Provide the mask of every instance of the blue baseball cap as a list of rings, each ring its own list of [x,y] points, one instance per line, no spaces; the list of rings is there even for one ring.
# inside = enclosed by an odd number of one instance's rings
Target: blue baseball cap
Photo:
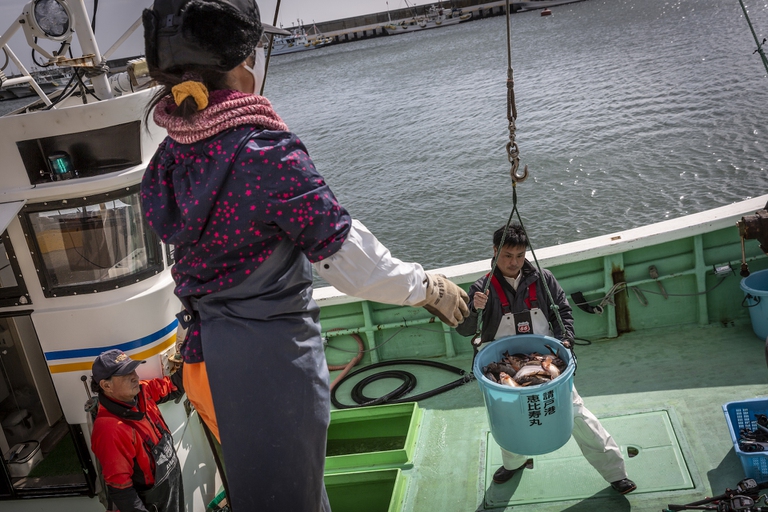
[[[104,352],[97,357],[92,366],[92,373],[93,379],[96,383],[110,378],[115,375],[120,376],[129,374],[135,370],[139,365],[147,362],[143,360],[137,361],[132,359],[122,351],[118,349],[113,349]]]

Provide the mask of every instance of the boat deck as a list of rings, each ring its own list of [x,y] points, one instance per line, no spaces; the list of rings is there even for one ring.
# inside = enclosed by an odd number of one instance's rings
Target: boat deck
[[[533,466],[502,485],[492,483],[491,475],[501,463],[499,450],[490,434],[480,388],[475,381],[419,402],[423,414],[412,466],[401,469],[407,483],[402,511],[478,511],[482,510],[551,511],[662,511],[669,503],[685,504],[723,493],[745,477],[739,457],[734,451],[722,404],[768,395],[768,378],[763,343],[755,336],[749,321],[705,326],[692,325],[630,332],[613,339],[591,340],[591,344],[577,347],[578,367],[573,381],[588,408],[600,419],[624,452],[629,476],[639,488],[627,496],[617,494],[584,459],[573,439],[554,453],[533,457]],[[420,393],[454,380],[456,376],[447,372],[404,365],[419,381],[413,393]],[[380,396],[401,382],[383,379],[366,387],[366,396]],[[341,385],[337,397],[343,403],[352,403],[348,392],[356,381],[370,373],[364,372]],[[466,370],[471,370],[471,356],[443,361]]]

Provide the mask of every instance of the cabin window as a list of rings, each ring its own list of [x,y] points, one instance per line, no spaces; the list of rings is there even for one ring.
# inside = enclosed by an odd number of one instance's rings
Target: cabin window
[[[19,269],[14,251],[7,232],[0,234],[0,307],[17,306],[31,303]]]
[[[26,228],[31,232],[30,249],[37,264],[44,292],[47,297],[104,291],[137,282],[155,274],[163,269],[162,253],[158,239],[146,224],[140,207],[138,186],[125,190],[82,199],[29,205],[24,208]]]

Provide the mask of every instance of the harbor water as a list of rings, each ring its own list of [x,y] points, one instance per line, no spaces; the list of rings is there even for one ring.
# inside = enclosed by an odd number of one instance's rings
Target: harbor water
[[[678,217],[767,193],[766,124],[768,117],[768,79],[738,0],[588,0],[552,8],[552,16],[541,17],[538,10],[511,15],[512,60],[521,164],[529,166],[530,178],[517,186],[517,207],[536,248],[578,240]],[[491,232],[505,223],[514,207],[508,160],[506,17],[499,16],[448,27],[389,37],[380,37],[277,57],[270,62],[265,94],[291,129],[301,137],[317,167],[346,208],[361,221],[400,259],[417,261],[432,269],[491,257]],[[768,2],[745,0],[758,38],[768,35]]]

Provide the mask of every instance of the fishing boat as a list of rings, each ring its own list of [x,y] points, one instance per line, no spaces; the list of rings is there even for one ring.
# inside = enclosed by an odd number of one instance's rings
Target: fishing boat
[[[55,68],[46,68],[32,69],[31,74],[34,79],[47,95],[54,93],[63,89],[64,87],[72,77],[72,72],[67,70],[53,67]]]
[[[766,395],[765,336],[757,336],[752,314],[760,299],[742,289],[741,269],[757,274],[768,268],[768,259],[753,234],[765,221],[768,194],[665,222],[540,249],[529,255],[556,275],[574,307],[578,365],[575,379],[582,397],[618,442],[638,490],[627,496],[617,495],[582,458],[572,440],[556,451],[534,457],[531,467],[501,486],[491,480],[501,462],[480,389],[472,374],[474,352],[469,341],[422,309],[387,305],[350,297],[329,286],[315,289],[333,382],[333,407],[326,462],[326,486],[334,512],[454,510],[563,511],[567,510],[658,511],[674,503],[689,503],[723,494],[748,476],[768,482],[767,454],[739,452],[726,403],[744,419],[768,408],[748,400]],[[119,78],[96,73],[84,81],[82,72],[99,70],[100,54],[82,2],[51,2],[57,20],[77,20],[76,31],[43,32],[35,10],[26,10],[0,40],[4,47],[15,30],[33,27],[35,37],[78,37],[84,56],[56,61],[83,81],[52,99],[36,84],[37,103],[0,117],[0,245],[0,503],[2,511],[103,512],[107,501],[97,462],[89,448],[92,398],[87,383],[93,358],[105,349],[118,348],[147,363],[138,368],[142,379],[168,374],[177,345],[179,304],[173,294],[173,247],[162,244],[146,225],[137,200],[140,179],[164,132],[143,115],[152,93],[141,58],[131,62]],[[188,511],[203,512],[219,493],[220,479],[195,410],[185,400],[160,405],[172,432],[182,466]],[[465,288],[490,270],[490,259],[435,270]],[[410,391],[399,397],[392,391],[412,376]],[[399,366],[400,373],[380,375],[381,366]]]
[[[314,37],[310,36],[302,25],[301,27],[290,30],[291,35],[285,36],[274,36],[271,55],[279,55],[299,52],[316,49],[329,45],[333,42],[332,38],[319,34],[315,34]]]
[[[461,11],[455,11],[432,5],[429,7],[424,15],[414,17],[390,23],[383,26],[383,30],[389,35],[393,35],[422,30],[449,26],[470,20],[472,13],[461,13]]]
[[[33,67],[29,75],[45,93],[49,95],[63,89],[68,80],[72,77],[72,73],[64,70],[56,69],[34,69]],[[36,92],[29,82],[24,82],[11,85],[4,84],[0,85],[0,99],[18,99],[36,96]],[[3,81],[21,78],[22,74],[8,77]]]

